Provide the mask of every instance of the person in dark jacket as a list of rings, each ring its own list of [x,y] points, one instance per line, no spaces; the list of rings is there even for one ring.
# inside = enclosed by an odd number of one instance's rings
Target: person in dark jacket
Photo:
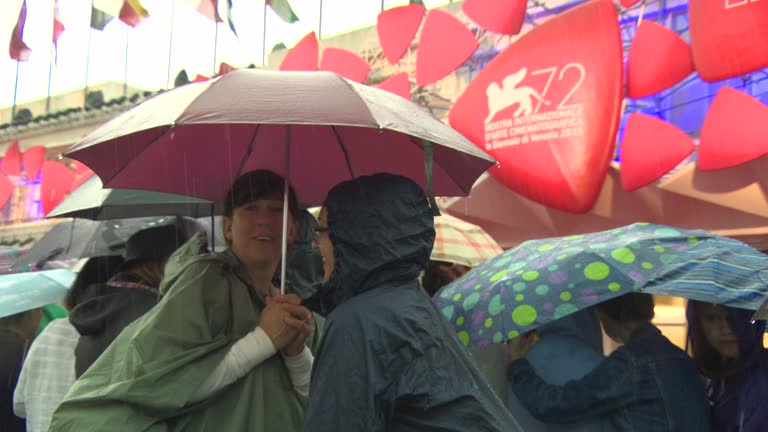
[[[530,337],[531,333],[512,339],[509,343],[509,353],[513,360],[508,369],[512,389],[519,399],[534,416],[547,422],[564,423],[599,417],[612,430],[654,432],[707,432],[709,423],[709,412],[704,389],[692,359],[682,350],[670,342],[651,322],[654,316],[654,303],[650,294],[630,293],[597,305],[596,312],[607,335],[615,341],[624,344],[581,379],[568,382],[561,386],[548,384],[538,376],[528,361],[522,357],[535,345],[537,337]]]
[[[700,373],[707,379],[706,385],[711,408],[712,432],[754,432],[768,430],[768,352],[763,345],[766,322],[761,320],[752,322],[753,311],[695,301],[689,301],[686,312],[689,325],[689,340],[693,356]]]
[[[36,330],[42,318],[42,311],[40,307],[31,310],[0,318],[0,423],[3,432],[22,432],[26,430],[24,418],[17,417],[13,412],[12,399],[26,353],[35,335]]]
[[[592,308],[586,308],[546,324],[539,328],[540,340],[526,356],[532,367],[541,378],[549,384],[564,385],[568,382],[579,379],[586,375],[604,360],[602,334],[600,323]],[[507,406],[527,432],[608,432],[616,430],[609,427],[608,421],[598,417],[587,418],[565,424],[545,423],[532,416],[510,389]]]
[[[304,427],[306,432],[355,431],[520,431],[517,424],[472,364],[458,338],[419,285],[418,278],[427,265],[435,236],[433,216],[423,189],[410,180],[391,174],[376,174],[341,183],[331,190],[319,218],[318,243],[327,268],[332,270],[327,282],[305,303],[326,317],[325,330],[313,369]]]
[[[76,377],[80,377],[106,349],[125,327],[143,315],[158,303],[160,295],[158,289],[163,277],[165,264],[172,253],[187,240],[186,234],[175,225],[163,225],[142,230],[132,235],[126,243],[125,260],[119,272],[105,284],[95,284],[89,287],[86,299],[71,311],[69,319],[80,335],[75,351],[75,369]]]

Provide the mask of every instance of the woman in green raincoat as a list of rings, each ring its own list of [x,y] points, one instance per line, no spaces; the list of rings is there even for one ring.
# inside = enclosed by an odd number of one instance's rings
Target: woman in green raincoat
[[[281,296],[270,282],[280,260],[282,234],[283,178],[269,171],[253,171],[238,177],[228,194],[225,205],[224,232],[229,248],[224,253],[205,253],[205,238],[199,235],[180,248],[168,262],[160,289],[163,298],[158,305],[128,327],[74,385],[53,417],[51,431],[257,431],[301,431],[313,356],[304,343],[314,348],[318,335],[311,313],[300,305],[296,295]],[[292,218],[298,213],[298,205],[291,189],[288,199],[290,213],[288,241],[292,242],[296,231]]]

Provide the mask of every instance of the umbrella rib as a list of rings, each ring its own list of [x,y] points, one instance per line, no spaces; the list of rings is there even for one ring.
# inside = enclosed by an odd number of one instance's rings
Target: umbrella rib
[[[250,141],[247,149],[245,154],[242,159],[238,168],[235,178],[239,178],[244,168],[247,161],[252,153],[254,144],[259,131],[262,124],[257,124],[256,129]]]
[[[457,187],[468,195],[471,190],[473,185],[470,185],[470,190],[465,191],[460,182],[457,181],[453,176],[450,171],[442,167],[435,159],[434,146],[442,146],[441,144],[437,144],[429,140],[423,138],[419,138],[426,141],[432,143],[433,149],[433,173],[434,171],[434,166],[439,167],[444,174],[453,181],[453,182]],[[418,147],[423,151],[425,150],[423,145],[415,140],[414,136],[409,136],[411,142]]]
[[[346,165],[350,175],[352,179],[356,178],[354,174],[349,156],[348,151],[336,127],[337,126],[330,126],[336,138],[340,148],[344,155]]]

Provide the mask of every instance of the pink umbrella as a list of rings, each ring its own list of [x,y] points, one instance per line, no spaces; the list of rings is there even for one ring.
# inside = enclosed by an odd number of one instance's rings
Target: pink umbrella
[[[193,196],[220,203],[228,187],[239,174],[256,169],[269,169],[290,178],[300,201],[307,206],[320,204],[330,188],[339,182],[363,175],[387,172],[406,176],[426,187],[424,147],[433,147],[434,157],[432,180],[435,194],[446,196],[466,195],[477,177],[494,163],[493,159],[457,132],[418,106],[390,93],[355,83],[329,72],[289,72],[237,70],[216,79],[188,85],[157,95],[105,124],[63,154],[83,162],[101,178],[106,188],[144,189]]]
[[[358,176],[384,172],[398,174],[411,178],[431,193],[447,196],[466,195],[479,175],[494,163],[493,159],[457,132],[418,106],[391,93],[355,83],[330,72],[286,72],[250,70],[236,70],[214,80],[191,84],[157,95],[105,124],[63,154],[87,165],[100,177],[107,188],[145,189],[191,196],[221,203],[228,188],[240,174],[257,169],[269,169],[288,178],[303,205],[320,205],[331,187]]]

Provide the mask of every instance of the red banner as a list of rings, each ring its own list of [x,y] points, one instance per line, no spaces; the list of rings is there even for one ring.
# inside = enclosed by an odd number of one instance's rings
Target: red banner
[[[470,84],[454,106],[449,117],[451,125],[493,156],[500,163],[489,172],[508,187],[524,196],[552,207],[573,212],[586,212],[592,207],[600,191],[614,148],[618,129],[622,96],[622,47],[615,5],[609,0],[596,0],[574,8],[542,24],[523,36],[486,66]]]

